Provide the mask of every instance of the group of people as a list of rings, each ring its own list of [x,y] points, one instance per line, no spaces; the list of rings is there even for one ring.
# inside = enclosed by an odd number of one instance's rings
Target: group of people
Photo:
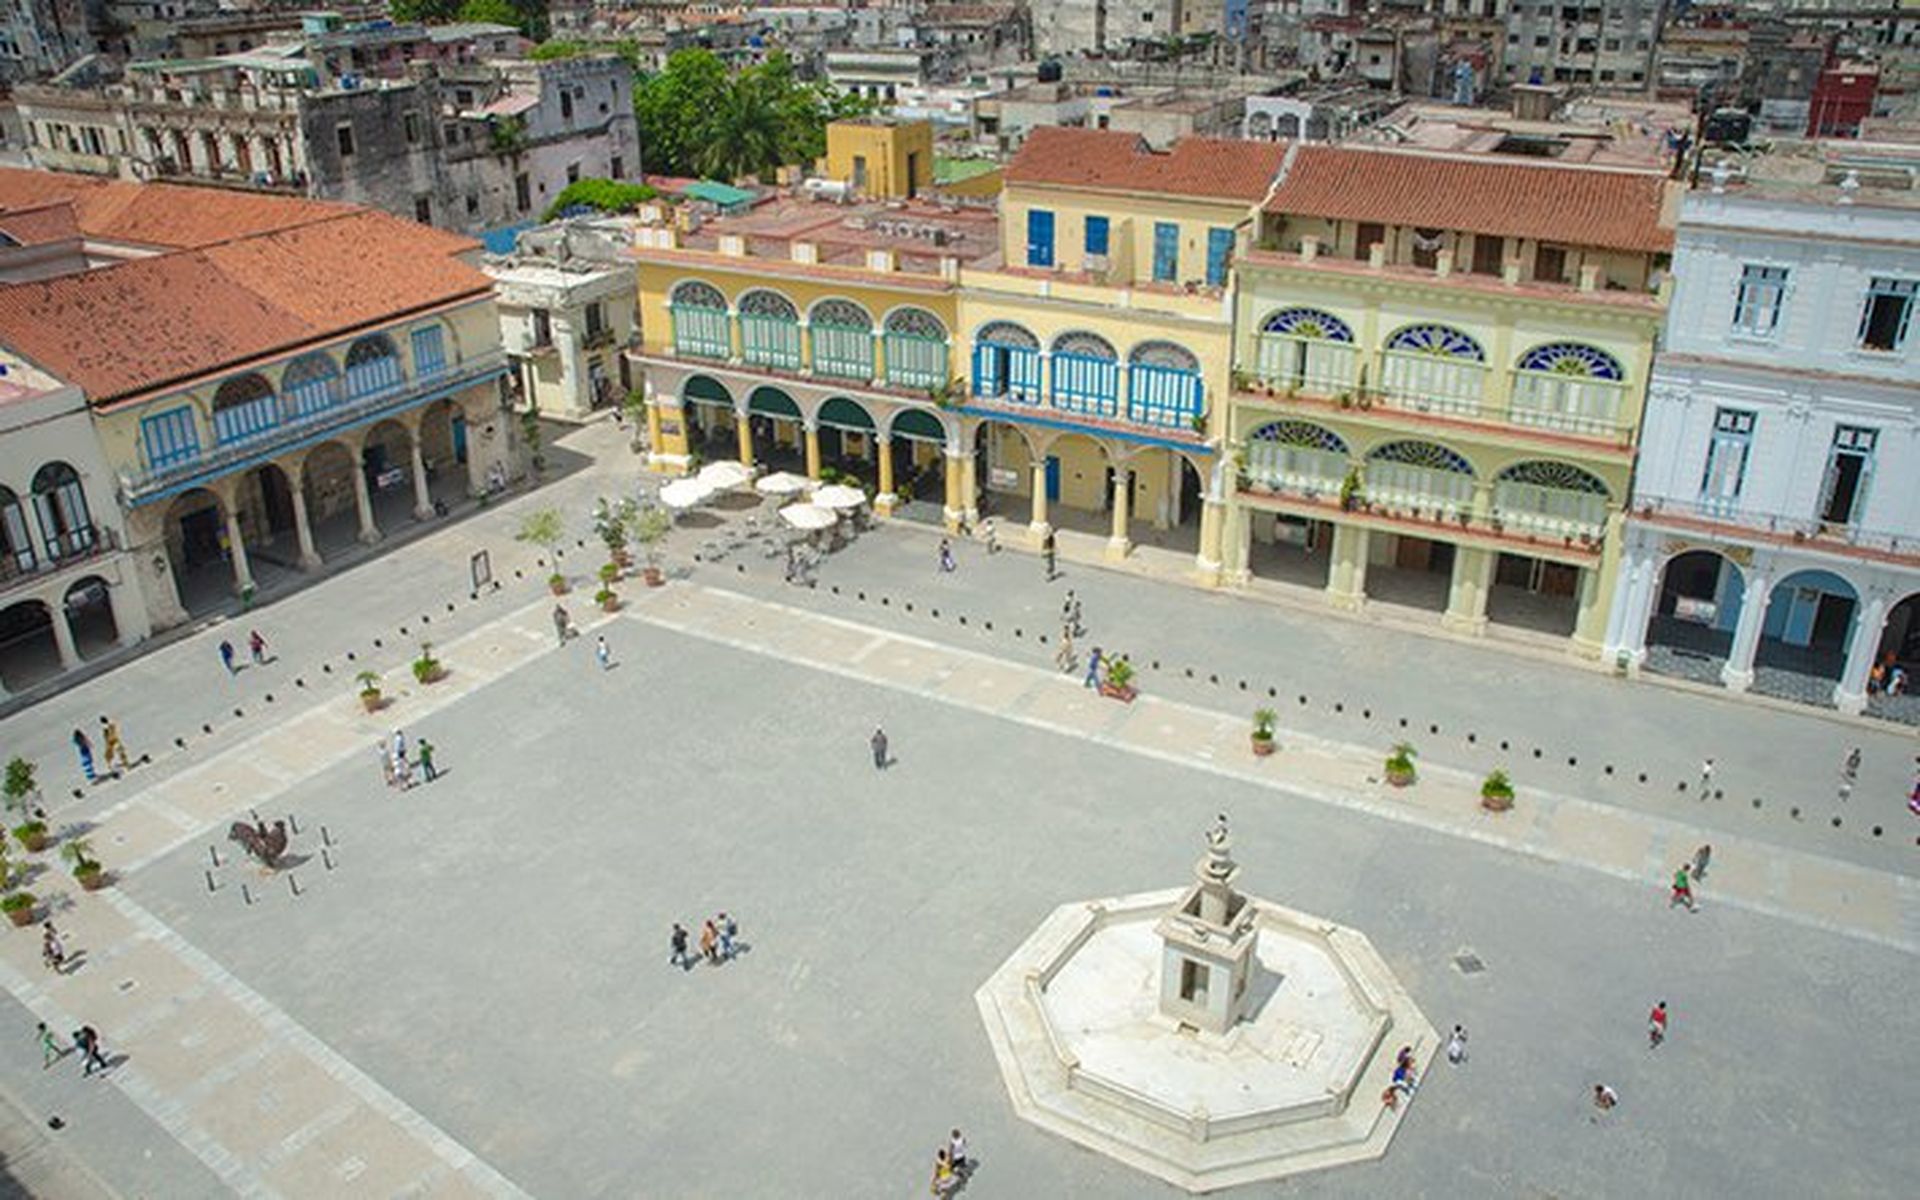
[[[1683,904],[1692,912],[1697,912],[1697,902],[1693,894],[1692,884],[1697,881],[1704,880],[1711,861],[1712,849],[1711,844],[1704,844],[1697,848],[1690,860],[1679,865],[1675,872],[1671,883],[1669,908]]]
[[[247,642],[251,660],[254,666],[263,666],[269,661],[267,653],[267,643],[263,636],[256,628],[248,632]],[[237,652],[231,641],[223,639],[218,646],[218,651],[223,664],[230,676],[237,674],[240,668],[237,662]]]
[[[717,966],[734,958],[740,948],[737,922],[727,913],[723,911],[703,922],[698,941],[699,960],[704,960],[709,966]],[[695,964],[696,960],[689,948],[690,936],[688,930],[678,922],[674,922],[670,934],[670,964],[689,971]]]
[[[947,1144],[937,1149],[929,1193],[938,1196],[948,1196],[961,1185],[971,1173],[977,1163],[969,1156],[967,1144],[960,1129],[956,1128],[951,1131]]]
[[[103,714],[99,719],[101,746],[100,769],[96,768],[93,742],[81,728],[72,730],[71,742],[78,757],[83,775],[87,783],[95,784],[103,775],[117,779],[123,771],[130,770],[133,764],[127,751],[118,724]]]
[[[83,1076],[90,1076],[97,1070],[105,1072],[111,1065],[104,1054],[98,1033],[89,1025],[83,1025],[72,1034],[70,1046],[62,1046],[57,1038],[44,1022],[39,1022],[37,1029],[43,1052],[43,1071],[70,1051],[79,1051],[83,1057]]]
[[[433,745],[425,738],[419,739],[410,756],[407,738],[403,731],[395,729],[390,738],[379,742],[378,749],[386,784],[390,788],[405,790],[413,786],[416,763],[426,783],[438,779],[439,772],[435,763]]]

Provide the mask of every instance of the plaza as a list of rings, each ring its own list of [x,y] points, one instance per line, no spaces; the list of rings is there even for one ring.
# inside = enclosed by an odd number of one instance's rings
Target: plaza
[[[1177,1191],[1016,1118],[974,1006],[973,994],[1056,905],[1178,884],[1213,813],[1227,811],[1254,891],[1362,930],[1435,1026],[1472,1032],[1468,1064],[1435,1063],[1383,1160],[1289,1180],[1287,1193],[1896,1195],[1913,1162],[1903,1136],[1919,1023],[1903,995],[1920,941],[1916,827],[1900,800],[1913,742],[1887,726],[1675,686],[1627,683],[1577,666],[1239,597],[1203,595],[1069,558],[1051,586],[1032,557],[962,545],[959,572],[937,576],[927,532],[888,525],[826,562],[817,589],[786,588],[777,562],[689,563],[698,533],[673,534],[668,588],[623,584],[624,612],[586,620],[586,637],[555,647],[540,570],[509,532],[537,505],[583,515],[593,496],[632,488],[637,461],[603,425],[563,441],[592,462],[574,474],[253,613],[211,625],[7,720],[9,749],[37,760],[56,828],[82,821],[118,885],[91,897],[52,877],[32,884],[87,961],[67,977],[41,972],[30,931],[0,937],[11,1024],[4,1095],[99,1180],[104,1194],[905,1195],[923,1191],[934,1148],[957,1124],[982,1160],[964,1195],[1173,1196]],[[1083,600],[1091,644],[1127,651],[1142,668],[1143,700],[1130,707],[1099,699],[1049,668],[1065,588]],[[154,762],[77,798],[66,731],[111,711]],[[224,826],[249,810],[297,817],[296,867],[271,880],[229,857]],[[27,1031],[93,1022],[121,1064],[83,1089],[71,1058],[41,1073]],[[738,918],[746,951],[721,968],[668,966],[667,929],[723,910]],[[402,794],[383,788],[369,749],[394,727],[433,740],[445,778]],[[1716,846],[1698,915],[1668,910],[1664,876],[1701,841]],[[224,679],[211,647],[253,624],[266,632],[279,661]],[[1422,782],[1396,794],[1369,777],[1399,738],[1420,746]],[[1511,769],[1523,802],[1498,818],[1471,803],[1480,772]],[[1249,712],[1263,703],[1280,710],[1281,752],[1258,762],[1246,750]],[[362,715],[347,680],[367,663],[388,674],[391,707]],[[451,670],[446,682],[417,688],[403,668],[425,637]],[[1656,998],[1675,1012],[1671,1042],[1649,1053],[1640,1022]],[[1867,762],[1850,801],[1833,796],[1838,762],[1856,744]],[[500,590],[468,596],[467,556],[488,549]],[[875,773],[865,738],[886,727],[898,765]],[[1596,1126],[1585,1096],[1604,1080],[1622,1106]],[[1698,765],[1711,755],[1719,797],[1698,796]],[[608,637],[617,667],[595,669],[594,635]],[[565,561],[577,575],[598,562],[579,547]]]

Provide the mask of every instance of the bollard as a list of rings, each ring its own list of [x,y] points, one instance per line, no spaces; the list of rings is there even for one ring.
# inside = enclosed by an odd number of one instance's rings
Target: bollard
[[[208,846],[211,865],[216,868],[220,867],[221,863],[218,857],[217,846],[211,844]]]
[[[236,718],[243,718],[244,715],[242,709],[237,707],[233,709],[233,713]]]
[[[1440,728],[1438,724],[1430,724],[1429,729],[1431,735],[1438,735],[1440,732]]]
[[[862,602],[866,601],[867,596],[864,590],[857,591],[857,599]]]
[[[256,809],[250,807],[248,811],[256,825],[261,824],[261,819]]]
[[[174,743],[177,748],[184,749],[186,744],[183,738],[176,736],[174,739]]]
[[[905,611],[910,613],[914,611],[914,606],[912,602],[905,602],[904,607]]]
[[[323,823],[319,828],[324,846],[332,846],[329,829]]]
[[[243,882],[241,886],[243,901],[247,906],[251,906],[253,902],[248,885]]]
[[[375,648],[384,648],[382,639],[378,638],[373,639],[373,644]]]
[[[1801,810],[1798,806],[1790,808],[1790,816],[1797,821],[1801,816]]]
[[[1831,823],[1832,827],[1837,829],[1842,827],[1842,818],[1838,816],[1831,817]]]
[[[1238,690],[1245,693],[1248,689],[1247,681],[1243,679],[1238,681]]]
[[[1209,674],[1209,683],[1216,686],[1220,683],[1219,678],[1217,674]]]
[[[356,661],[356,654],[353,650],[346,651],[346,657],[348,661]]]
[[[210,870],[203,870],[209,893],[212,894],[218,890]]]
[[[1466,739],[1469,744],[1477,744],[1477,734],[1474,732],[1470,732],[1466,735]]]
[[[1400,728],[1405,729],[1409,727],[1409,720],[1403,716],[1398,719],[1398,724]],[[1503,749],[1505,748],[1503,743]]]
[[[399,633],[403,636],[409,636],[409,632],[406,626],[403,625],[399,627]]]
[[[1758,810],[1762,808],[1762,798],[1754,797],[1751,803],[1753,809]]]
[[[1371,720],[1372,714],[1370,708],[1363,708],[1362,713],[1363,719],[1367,720]]]
[[[296,682],[296,687],[303,688],[306,686],[303,677],[296,677],[295,684]]]
[[[991,632],[994,630],[994,625],[992,621],[988,620],[983,623],[983,626],[986,631]]]
[[[293,814],[289,813],[286,818],[290,833],[297,835],[301,832],[297,824],[297,822]]]
[[[960,625],[965,627],[968,623],[968,617],[962,615],[957,618]]]
[[[323,673],[330,674],[332,669],[330,663],[323,663],[322,668]]]
[[[1567,767],[1572,768],[1577,767],[1578,763],[1577,756],[1569,756],[1567,760]]]
[[[940,619],[940,610],[936,609],[930,610],[930,615],[932,619]]]
[[[1344,713],[1344,704],[1341,702],[1335,702],[1333,706],[1333,712],[1337,714]]]
[[[1883,832],[1883,828],[1879,824],[1872,827],[1871,833],[1873,837],[1878,838],[1882,836]]]
[[[272,693],[266,693],[264,697],[267,703],[272,703],[276,700]]]
[[[333,870],[335,865],[331,859],[329,850],[323,847],[322,852],[322,857],[325,868],[329,871]]]
[[[1267,688],[1267,694],[1270,699],[1277,698],[1277,689],[1271,686]]]
[[[740,574],[744,574],[746,569],[744,563],[736,563],[736,572]]]
[[[211,725],[203,722],[202,728],[203,734],[211,735],[213,731]]]
[[[880,602],[883,607],[890,606],[890,599],[882,595],[880,598]]]

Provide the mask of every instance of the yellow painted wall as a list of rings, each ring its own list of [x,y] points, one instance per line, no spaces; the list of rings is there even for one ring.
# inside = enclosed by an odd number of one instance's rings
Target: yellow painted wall
[[[851,184],[855,181],[855,157],[866,159],[866,180],[861,194],[876,198],[897,198],[926,192],[932,187],[934,147],[932,123],[927,121],[876,123],[861,121],[830,122],[826,129],[826,154],[821,166],[826,178]]]
[[[672,351],[671,321],[666,303],[673,288],[685,281],[697,279],[709,284],[725,295],[730,305],[737,305],[740,295],[753,290],[770,290],[785,296],[805,316],[818,301],[831,298],[851,300],[864,306],[879,325],[894,307],[918,307],[935,314],[951,332],[956,328],[956,302],[952,291],[910,291],[875,287],[863,281],[856,283],[771,276],[755,269],[753,260],[746,259],[737,270],[713,268],[705,264],[642,261],[637,271],[643,340],[647,350],[658,353]]]
[[[1117,284],[1152,281],[1154,225],[1170,221],[1181,227],[1177,282],[1205,282],[1207,245],[1210,228],[1233,229],[1253,223],[1252,208],[1247,205],[1149,195],[1132,196],[1012,183],[1004,191],[1001,204],[1003,260],[1010,266],[1027,266],[1028,212],[1037,209],[1054,212],[1054,266],[1067,271],[1080,271],[1085,257],[1085,218],[1090,215],[1110,219],[1109,282]]]

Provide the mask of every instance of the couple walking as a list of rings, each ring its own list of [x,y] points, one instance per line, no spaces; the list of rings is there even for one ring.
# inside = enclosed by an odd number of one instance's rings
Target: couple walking
[[[703,923],[698,943],[700,955],[710,966],[717,966],[732,959],[737,954],[738,923],[724,911]],[[690,971],[696,960],[689,952],[689,932],[679,923],[674,922],[670,935],[670,964]]]

